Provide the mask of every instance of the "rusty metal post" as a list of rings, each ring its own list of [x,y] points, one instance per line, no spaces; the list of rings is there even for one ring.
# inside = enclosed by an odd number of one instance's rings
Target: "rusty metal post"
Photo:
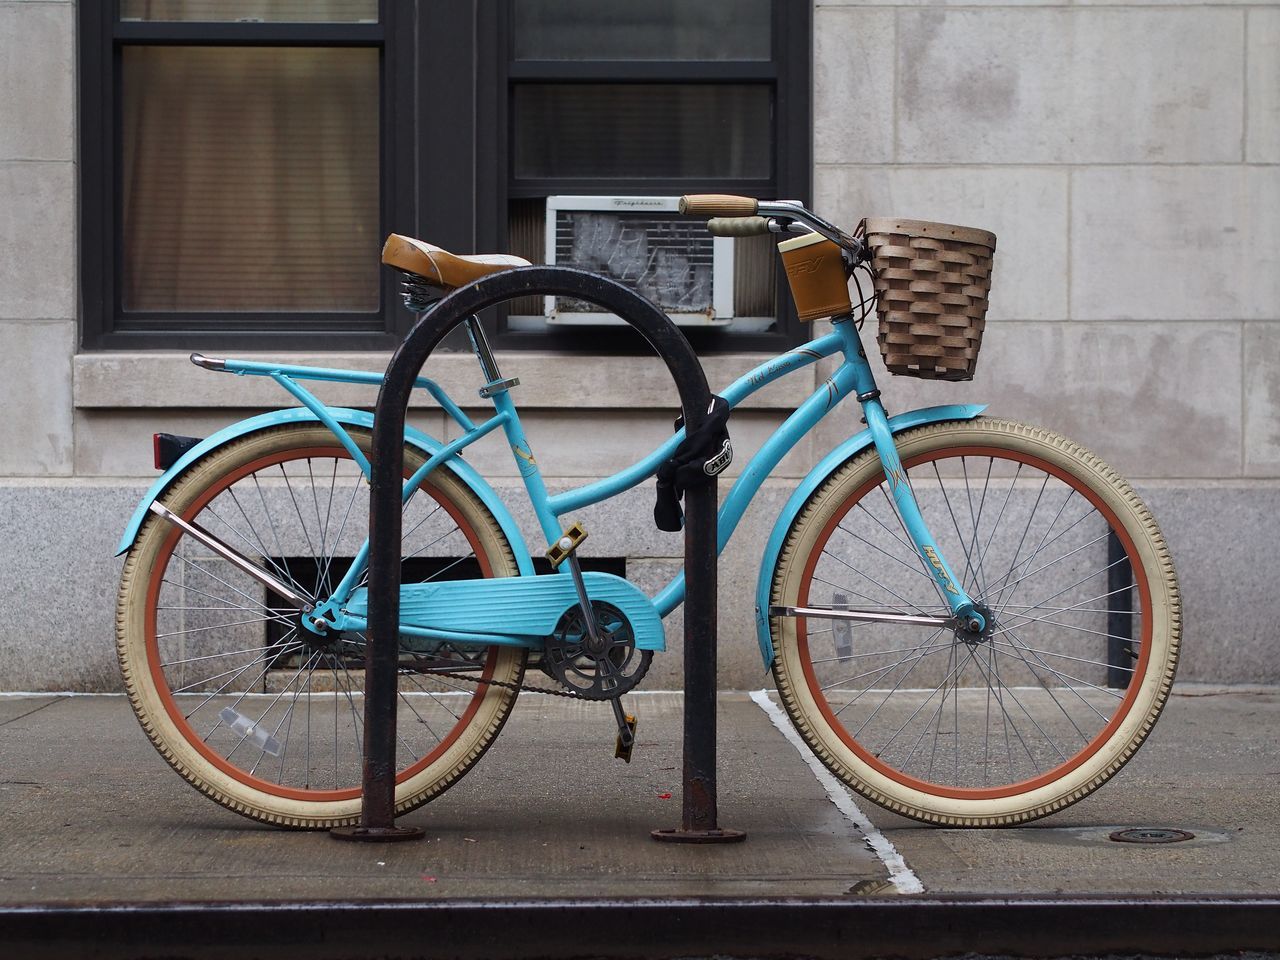
[[[717,524],[718,502],[716,477],[685,492],[685,561],[686,595],[684,607],[684,737],[682,819],[681,828],[653,830],[651,835],[656,841],[698,843],[736,842],[745,839],[745,832],[720,827],[718,822],[716,760],[717,682]]]

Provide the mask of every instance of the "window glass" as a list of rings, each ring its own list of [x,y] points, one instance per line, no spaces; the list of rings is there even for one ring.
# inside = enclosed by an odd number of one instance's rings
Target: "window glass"
[[[379,304],[379,51],[367,48],[316,48],[127,46],[123,49],[121,151],[122,305],[126,311],[377,311]]]
[[[338,22],[375,23],[378,19],[378,0],[120,0],[120,19],[128,21],[193,22]]]
[[[516,0],[514,7],[514,55],[517,60],[767,60],[771,57],[770,0],[553,0]]]
[[[771,89],[766,85],[734,84],[525,84],[514,89],[514,177],[519,178],[717,178],[768,179],[772,174]]]

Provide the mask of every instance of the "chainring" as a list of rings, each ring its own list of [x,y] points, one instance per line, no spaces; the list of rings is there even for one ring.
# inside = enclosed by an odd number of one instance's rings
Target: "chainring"
[[[636,687],[646,674],[653,657],[652,651],[636,649],[633,628],[625,615],[617,606],[595,599],[591,602],[600,642],[598,649],[593,649],[581,607],[575,605],[563,615],[545,645],[541,659],[541,668],[578,697],[590,700],[605,700],[618,697]]]

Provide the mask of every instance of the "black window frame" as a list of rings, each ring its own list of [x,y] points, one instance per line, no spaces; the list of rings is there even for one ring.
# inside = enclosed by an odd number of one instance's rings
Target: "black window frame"
[[[325,350],[384,349],[395,345],[407,330],[411,319],[398,306],[395,279],[388,270],[379,272],[379,308],[372,312],[304,312],[258,311],[194,312],[151,311],[126,313],[120,299],[123,230],[119,170],[122,118],[120,80],[123,48],[135,45],[222,47],[362,47],[379,49],[379,196],[379,234],[418,219],[414,214],[413,123],[409,121],[415,98],[414,44],[416,8],[389,0],[379,0],[379,23],[277,22],[120,21],[118,0],[78,3],[81,198],[80,229],[82,311],[81,342],[84,349],[230,349],[247,350],[315,349],[317,337]]]
[[[375,314],[247,312],[153,315],[152,322],[131,325],[118,300],[122,233],[118,171],[122,116],[119,83],[123,47],[130,44],[214,46],[377,46],[380,50],[380,233],[402,232],[462,253],[503,251],[507,248],[509,111],[512,55],[509,0],[464,0],[442,3],[413,0],[379,0],[379,24],[323,23],[155,22],[119,21],[117,0],[78,3],[81,348],[85,350],[358,351],[395,349],[416,318],[401,306],[395,271],[381,270],[379,310]],[[516,79],[643,82],[664,81],[729,82],[736,78],[775,85],[774,191],[802,201],[810,196],[812,155],[810,77],[812,12],[807,2],[772,0],[773,61],[520,61]],[[493,311],[485,320],[498,347],[616,354],[648,349],[628,328],[555,330],[542,333],[503,332],[502,318]],[[779,268],[779,324],[775,332],[717,335],[686,327],[694,346],[709,352],[779,350],[808,338],[807,328],[798,323]],[[766,193],[761,182],[683,181],[681,191]],[[564,181],[556,192],[599,193],[602,181]],[[654,181],[632,182],[636,194],[655,194]],[[444,346],[462,348],[466,342],[451,337]],[[627,182],[609,181],[609,191],[620,190]],[[349,329],[356,318],[365,320],[365,329]]]
[[[810,199],[812,169],[811,4],[794,0],[771,0],[772,59],[768,60],[515,60],[512,4],[518,0],[480,4],[478,34],[481,39],[477,138],[480,182],[495,185],[475,198],[479,239],[487,249],[507,249],[508,201],[545,195],[731,193],[774,199]],[[548,178],[521,183],[510,168],[514,119],[511,108],[514,86],[523,82],[572,83],[730,83],[769,84],[773,89],[773,176],[772,180],[682,178],[678,180]],[[628,328],[550,328],[544,332],[507,330],[502,310],[484,318],[496,347],[604,354],[631,353],[644,348],[638,335]],[[685,327],[685,334],[700,353],[781,350],[809,339],[807,326],[799,322],[779,263],[777,268],[777,324],[772,331],[759,333]]]

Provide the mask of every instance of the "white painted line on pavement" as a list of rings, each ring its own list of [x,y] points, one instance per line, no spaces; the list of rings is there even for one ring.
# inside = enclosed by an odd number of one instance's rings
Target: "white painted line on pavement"
[[[61,698],[84,697],[125,697],[124,692],[94,692],[72,691],[5,691],[0,693],[0,698]]]
[[[751,698],[766,714],[774,725],[797,750],[808,765],[834,805],[864,834],[869,846],[886,868],[891,881],[901,894],[916,894],[925,892],[924,885],[892,844],[871,822],[854,800],[844,785],[827,770],[802,740],[783,711],[769,696],[767,690],[761,689],[750,693]]]

